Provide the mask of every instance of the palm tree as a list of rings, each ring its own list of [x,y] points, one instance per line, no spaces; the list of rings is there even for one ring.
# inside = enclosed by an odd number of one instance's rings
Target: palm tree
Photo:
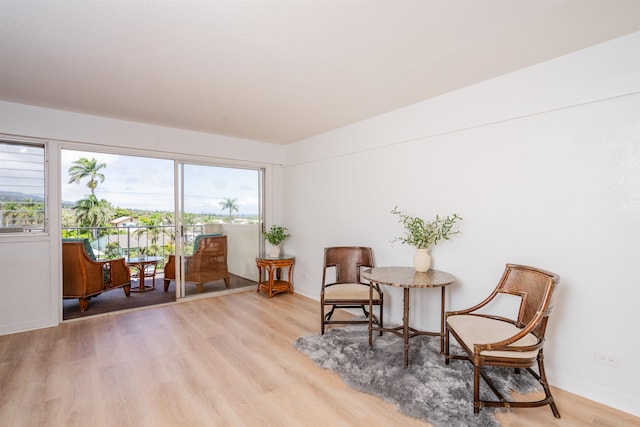
[[[84,227],[91,227],[94,239],[98,237],[97,229],[95,227],[106,225],[114,213],[114,209],[108,201],[104,199],[98,200],[93,194],[84,199],[79,200],[74,208],[79,226]]]
[[[231,222],[232,214],[233,211],[239,212],[239,208],[237,204],[236,205],[237,198],[233,198],[227,197],[222,201],[218,203],[222,206],[222,211],[229,209],[229,222]]]
[[[91,190],[91,195],[95,197],[95,189],[99,182],[104,182],[105,176],[98,171],[108,166],[104,163],[98,163],[95,158],[89,159],[83,157],[73,162],[68,171],[70,175],[69,183],[78,183],[84,178],[89,177],[89,181],[86,186]]]
[[[138,229],[134,234],[139,238],[142,236],[146,235],[147,239],[147,248],[151,247],[155,253],[150,253],[150,255],[154,255],[158,248],[157,243],[160,237],[164,233],[164,229],[161,227],[162,223],[162,217],[158,214],[153,214],[148,217],[140,217],[139,221],[143,223],[146,227]]]

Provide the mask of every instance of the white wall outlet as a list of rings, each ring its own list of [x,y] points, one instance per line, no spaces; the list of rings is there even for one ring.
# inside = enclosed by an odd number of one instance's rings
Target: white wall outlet
[[[618,358],[614,356],[601,353],[597,352],[594,352],[594,361],[597,363],[601,364],[615,368],[619,368],[620,363]]]

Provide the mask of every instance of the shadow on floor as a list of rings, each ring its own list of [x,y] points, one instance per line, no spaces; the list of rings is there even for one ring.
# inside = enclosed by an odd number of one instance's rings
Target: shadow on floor
[[[63,299],[63,320],[68,320],[123,310],[167,303],[175,302],[175,282],[171,281],[168,292],[164,292],[164,281],[161,274],[155,277],[155,288],[141,293],[132,291],[128,298],[122,289],[115,289],[91,298],[88,309],[84,312],[80,312],[78,299]],[[258,287],[256,282],[231,274],[230,285],[231,290],[249,287]],[[204,284],[204,293],[210,293],[227,290],[223,280]],[[196,295],[196,285],[186,283],[186,296]],[[132,289],[138,288],[139,283],[135,278],[132,282]],[[145,281],[146,286],[152,285],[152,279],[148,277]]]

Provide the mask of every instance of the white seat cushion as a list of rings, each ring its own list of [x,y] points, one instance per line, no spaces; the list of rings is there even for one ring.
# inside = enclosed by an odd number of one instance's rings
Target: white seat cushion
[[[344,299],[369,300],[369,286],[355,283],[346,283],[344,284],[340,284],[329,286],[325,288],[325,299]],[[379,292],[374,288],[373,291],[373,300],[379,299]]]
[[[498,320],[469,315],[456,315],[447,317],[447,323],[452,331],[453,329],[464,342],[467,347],[473,350],[475,344],[484,344],[498,342],[515,335],[522,330],[510,323]],[[515,358],[536,358],[538,350],[521,352],[517,351],[483,350],[480,355],[489,356]],[[511,347],[535,345],[538,340],[533,334],[529,333],[519,340],[508,347]]]

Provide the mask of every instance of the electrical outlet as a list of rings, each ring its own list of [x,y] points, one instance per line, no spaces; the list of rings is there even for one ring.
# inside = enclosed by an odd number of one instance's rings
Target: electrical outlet
[[[601,364],[615,368],[619,368],[620,363],[618,358],[614,356],[601,353],[597,352],[594,352],[594,361],[597,363]]]

